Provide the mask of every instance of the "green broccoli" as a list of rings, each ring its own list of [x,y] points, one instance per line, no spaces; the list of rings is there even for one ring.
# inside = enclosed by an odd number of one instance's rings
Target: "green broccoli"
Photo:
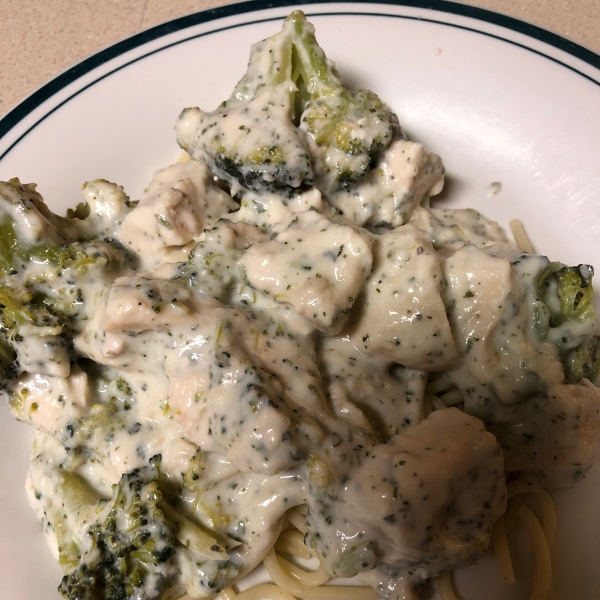
[[[551,312],[550,327],[558,327],[567,322],[572,321],[594,320],[592,277],[594,272],[593,267],[586,265],[570,267],[554,263],[551,266],[551,273],[543,282],[544,300]]]
[[[194,522],[174,508],[163,496],[160,470],[161,454],[150,458],[148,465],[124,474],[115,488],[111,500],[94,500],[94,492],[81,477],[74,473],[61,472],[59,493],[64,511],[69,513],[70,517],[60,515],[51,503],[50,510],[55,516],[52,525],[57,535],[61,563],[66,573],[59,587],[60,592],[66,600],[128,600],[142,598],[146,600],[161,596],[164,591],[181,588],[177,582],[180,562],[193,569],[201,566],[204,573],[219,573],[219,590],[237,574],[238,564],[229,560],[228,550],[240,543],[224,535],[220,535]],[[74,534],[90,523],[83,541]],[[73,520],[80,525],[74,529],[69,520]]]
[[[38,205],[44,204],[33,186],[22,185],[19,180],[14,179],[7,182],[0,182],[0,276],[5,277],[18,274],[27,264],[31,260],[45,262],[53,256],[53,249],[65,243],[65,239],[61,234],[45,217],[38,209]]]
[[[314,29],[301,11],[294,11],[284,22],[281,32],[253,46],[247,72],[237,85],[231,97],[212,113],[205,113],[198,108],[184,109],[176,126],[178,142],[194,159],[204,161],[214,174],[229,185],[233,194],[246,190],[284,193],[289,196],[313,183],[316,169],[319,180],[317,186],[325,193],[348,187],[366,175],[377,160],[379,152],[388,146],[394,138],[402,135],[396,117],[373,92],[362,90],[353,93],[345,87],[316,41]]]
[[[178,143],[195,159],[204,161],[214,174],[230,186],[232,195],[244,190],[280,192],[290,196],[299,187],[312,183],[313,175],[308,146],[302,133],[294,126],[293,116],[296,87],[293,77],[292,56],[293,24],[287,19],[281,32],[253,46],[246,74],[239,82],[230,98],[212,113],[205,113],[197,108],[186,109],[180,116],[176,126]]]
[[[584,378],[598,385],[600,382],[600,335],[593,335],[587,343],[583,343],[568,353],[564,362],[566,379],[570,382],[577,382]]]
[[[589,337],[593,330],[596,318],[593,305],[593,294],[592,279],[594,271],[591,265],[565,266],[560,263],[550,263],[549,274],[543,279],[541,293],[541,297],[550,312],[549,327],[559,333],[561,348],[570,349],[580,344],[582,339]]]
[[[327,58],[315,38],[314,27],[301,11],[295,11],[286,19],[294,25],[294,48],[300,74],[310,98],[301,117],[300,127],[309,133],[319,149],[320,160],[312,162],[322,180],[318,186],[325,193],[348,187],[366,175],[377,160],[378,153],[390,145],[393,139],[402,135],[396,115],[373,92],[363,89],[353,92],[347,89],[338,76],[333,65]]]
[[[54,311],[45,303],[43,294],[35,294],[24,288],[0,285],[0,335],[2,350],[3,367],[0,373],[0,386],[10,382],[24,370],[35,367],[37,372],[67,376],[69,369],[70,343],[63,334],[63,327],[68,317],[59,311]]]
[[[548,334],[548,339],[555,343],[559,350],[559,355],[565,367],[565,375],[568,382],[576,382],[585,377],[594,381],[600,369],[600,351],[597,334],[595,336],[596,317],[593,305],[593,289],[592,285],[593,267],[588,265],[566,266],[559,263],[552,263],[549,268],[549,273],[542,281],[540,295],[550,314]]]
[[[133,268],[133,259],[124,249],[111,239],[101,240],[78,241],[72,219],[57,217],[47,207],[33,185],[23,185],[16,178],[7,182],[0,182],[0,386],[4,386],[24,371],[67,377],[74,354],[72,339],[89,316],[86,312],[93,308],[85,294],[94,298],[96,292],[88,284],[100,285]]]
[[[76,537],[70,526],[69,519],[65,515],[77,516],[77,521],[84,521],[100,500],[99,496],[88,484],[85,479],[73,472],[58,468],[54,473],[58,481],[58,493],[52,500],[59,500],[59,503],[52,502],[45,506],[44,511],[49,523],[52,527],[56,537],[59,557],[59,563],[66,574],[76,568],[81,560],[81,540]]]
[[[46,278],[39,277],[41,269],[34,270],[31,282],[26,275],[18,285],[10,274],[0,278],[0,336],[4,350],[3,356],[7,361],[12,355],[12,361],[0,371],[0,383],[5,383],[24,370],[52,375],[65,376],[69,374],[69,366],[74,354],[72,343],[73,335],[80,330],[87,316],[82,284],[83,280],[101,281],[117,268],[115,252],[103,242],[92,242],[87,244],[57,245],[50,244],[19,247],[19,252],[29,252],[30,259],[25,259],[22,268],[17,261],[9,270],[16,271],[27,268],[28,260],[39,260],[45,264],[44,271]]]
[[[0,386],[6,382],[14,379],[16,372],[16,363],[15,365],[16,354],[13,348],[4,336],[0,335]]]
[[[144,467],[125,474],[117,486],[112,500],[108,502],[102,512],[103,519],[88,528],[88,548],[77,567],[64,577],[59,587],[60,592],[66,600],[125,600],[141,597],[149,599],[157,597],[172,586],[177,573],[174,557],[177,525],[166,519],[163,512],[158,506],[162,496],[158,488],[156,469],[152,467]]]
[[[129,397],[120,397],[112,394],[107,401],[95,403],[91,407],[88,414],[70,423],[64,434],[64,442],[66,446],[85,447],[87,441],[97,436],[105,443],[95,446],[105,449],[119,431],[123,431],[128,427],[127,423],[126,414],[130,410],[133,399]],[[131,433],[138,432],[142,425],[137,423]]]
[[[121,266],[132,267],[135,259],[112,237],[104,237],[100,240],[101,227],[112,233],[105,220],[123,216],[117,213],[119,208],[124,212],[131,209],[133,205],[119,187],[101,181],[86,183],[86,193],[95,199],[95,212],[90,216],[89,204],[85,210],[82,205],[66,219],[52,213],[36,190],[34,184],[22,185],[17,178],[6,182],[0,182],[0,278],[22,274],[32,262],[49,266],[57,272],[70,268],[79,271],[85,271],[88,266],[107,265],[117,252]],[[97,196],[111,196],[114,205],[110,210],[102,205]],[[122,199],[114,189],[121,193]]]

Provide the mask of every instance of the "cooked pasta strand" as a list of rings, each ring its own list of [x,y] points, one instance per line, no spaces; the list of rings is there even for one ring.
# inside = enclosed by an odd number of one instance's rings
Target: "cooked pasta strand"
[[[494,551],[498,562],[503,580],[508,584],[514,584],[516,581],[510,551],[506,534],[505,517],[503,514],[495,523],[492,533],[492,539]]]
[[[292,594],[284,590],[279,586],[271,584],[259,584],[248,589],[236,595],[234,600],[296,600]]]
[[[299,510],[299,506],[288,511],[286,514],[288,522],[292,524],[295,528],[303,534],[306,534],[308,530],[306,526],[306,515]]]
[[[535,493],[541,490],[539,484],[527,479],[519,479],[509,483],[507,486],[507,497],[509,500],[514,497],[521,494],[526,494]]]
[[[437,577],[435,583],[437,591],[442,600],[459,600],[461,599],[457,596],[452,583],[452,577],[450,571]]]
[[[237,597],[237,595],[233,589],[232,587],[228,586],[229,587],[225,588],[219,593],[221,600],[232,600]]]
[[[546,600],[551,587],[551,569],[550,554],[545,534],[539,522],[529,507],[522,503],[517,512],[517,516],[524,521],[530,537],[533,543],[535,552],[535,558],[534,573],[532,585],[532,589],[529,600]]]
[[[289,528],[281,533],[275,545],[276,550],[280,552],[290,554],[305,559],[310,559],[312,555],[304,543],[304,535],[300,532]]]
[[[440,378],[441,379],[436,379],[428,382],[426,388],[427,392],[434,395],[450,389],[454,386],[445,380]]]
[[[432,394],[427,393],[426,396],[430,402],[433,408],[433,410],[438,410],[442,409],[447,408],[447,405],[442,401],[438,395]]]
[[[553,501],[548,492],[542,489],[534,495],[541,509],[542,513],[542,526],[550,551],[552,548],[556,532],[557,520],[556,508]]]
[[[282,557],[278,556],[279,563],[285,572],[304,585],[311,587],[319,586],[328,581],[331,578],[322,565],[319,565],[318,569],[314,571],[308,571],[293,564]]]
[[[513,235],[516,244],[518,248],[524,251],[529,253],[533,253],[533,248],[530,240],[526,233],[523,225],[521,221],[517,219],[514,219],[509,222],[509,227]]]
[[[523,501],[523,497],[520,495],[513,498],[508,502],[507,509],[504,516],[505,522],[505,530],[507,534],[510,534],[514,527],[516,523],[517,519],[517,512]]]
[[[463,393],[457,389],[446,393],[440,396],[440,400],[442,400],[446,406],[451,406],[458,403],[463,401],[464,399]]]
[[[264,563],[270,576],[277,586],[294,595],[307,600],[379,600],[379,595],[373,588],[363,587],[335,586],[330,586],[310,587],[302,584],[291,577],[284,571],[273,548],[264,559]]]

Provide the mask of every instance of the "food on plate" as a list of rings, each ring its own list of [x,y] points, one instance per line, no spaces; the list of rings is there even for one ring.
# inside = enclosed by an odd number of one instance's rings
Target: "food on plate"
[[[232,586],[264,560],[277,584],[298,569],[272,551],[313,555],[321,565],[311,582],[354,576],[386,598],[415,598],[424,582],[485,554],[510,497],[526,486],[538,489],[570,486],[583,477],[597,453],[600,418],[600,344],[592,301],[591,266],[570,267],[515,247],[497,225],[475,211],[432,208],[428,199],[442,190],[444,169],[440,158],[404,136],[395,114],[372,91],[349,91],[315,40],[314,29],[298,11],[284,20],[282,31],[253,46],[247,71],[228,100],[213,112],[185,108],[176,124],[177,141],[192,159],[159,170],[139,201],[132,201],[119,186],[100,179],[83,185],[84,202],[63,217],[52,214],[33,185],[14,180],[0,184],[0,247],[1,378],[13,415],[37,428],[26,490],[65,574],[58,590],[66,600],[128,599],[233,596]],[[369,587],[341,593],[358,599],[377,596]],[[292,583],[291,593],[304,596],[306,583]]]

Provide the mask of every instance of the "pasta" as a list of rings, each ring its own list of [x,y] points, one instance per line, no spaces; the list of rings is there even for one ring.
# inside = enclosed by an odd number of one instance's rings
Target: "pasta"
[[[531,243],[526,233],[523,225],[521,221],[517,219],[514,219],[509,222],[509,227],[514,237],[517,247],[526,252],[533,253],[533,248]]]
[[[281,557],[278,557],[274,550],[271,550],[264,560],[267,571],[272,580],[282,589],[296,597],[311,600],[375,600],[380,596],[371,588],[340,586],[321,586],[323,574],[320,568],[316,580],[320,582],[316,584],[302,583],[301,579],[309,582],[309,577],[298,568]]]
[[[322,594],[307,589],[324,585],[331,578],[321,564],[316,571],[308,571],[293,564],[276,553],[280,553],[306,560],[313,556],[303,542],[303,536],[306,531],[304,516],[293,508],[286,516],[289,526],[283,530],[274,547],[265,560],[268,574],[276,584],[259,584],[238,594],[230,587],[220,593],[221,600],[255,600],[268,599],[279,600],[332,598],[364,600],[379,598],[368,588],[325,587]],[[536,558],[529,600],[546,600],[550,589],[551,575],[550,552],[552,548],[556,527],[556,511],[549,493],[527,480],[517,480],[508,485],[508,497],[517,501],[512,504],[509,519],[512,529],[519,520],[523,522],[533,543]],[[503,580],[508,584],[516,584],[506,530],[506,515],[502,515],[495,523],[492,537],[493,549],[500,568]],[[454,590],[451,571],[436,577],[436,590],[442,600],[461,600]],[[537,518],[528,503],[536,504],[541,511],[541,521]],[[440,384],[431,386],[432,390],[444,391]],[[186,596],[181,600],[192,600]]]
[[[452,582],[452,578],[451,573],[448,572],[441,575],[436,578],[436,589],[442,600],[459,600],[455,593]]]

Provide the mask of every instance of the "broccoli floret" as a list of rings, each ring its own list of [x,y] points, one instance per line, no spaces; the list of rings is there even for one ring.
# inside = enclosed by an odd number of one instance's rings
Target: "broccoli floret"
[[[380,151],[390,145],[393,139],[402,135],[397,118],[374,93],[363,89],[353,92],[346,88],[316,41],[313,27],[302,12],[296,10],[285,20],[281,32],[253,46],[247,72],[237,85],[231,97],[214,112],[206,113],[196,108],[183,110],[176,127],[179,144],[195,159],[205,162],[214,174],[230,186],[233,194],[245,190],[275,192],[293,195],[294,191],[312,184],[316,169],[318,177],[317,187],[325,193],[348,187],[366,175],[377,160]]]
[[[593,294],[592,279],[594,271],[591,265],[565,266],[559,263],[551,263],[548,274],[543,280],[542,285],[541,296],[550,313],[549,327],[551,335],[563,350],[569,350],[579,345],[583,340],[591,335],[595,326],[596,318],[593,305]]]
[[[292,58],[293,24],[287,19],[281,32],[253,46],[246,74],[239,82],[230,98],[215,111],[206,113],[197,108],[186,109],[180,116],[176,127],[178,142],[193,158],[205,162],[212,172],[231,187],[232,195],[245,189],[293,194],[293,190],[312,182],[313,175],[309,149],[302,133],[294,126],[293,116],[296,87],[293,79]]]
[[[393,139],[402,135],[396,115],[373,92],[363,89],[353,92],[346,88],[315,38],[314,26],[308,22],[302,12],[296,10],[287,19],[294,25],[294,49],[298,59],[298,68],[310,98],[301,117],[300,127],[309,133],[319,149],[318,153],[320,160],[312,162],[320,178],[319,187],[326,192],[348,187],[366,175],[377,160],[378,153],[390,145]]]
[[[113,281],[115,277],[132,266],[131,258],[123,248],[111,240],[77,241],[72,219],[57,217],[47,207],[33,185],[22,185],[17,179],[0,183],[0,386],[4,386],[23,371],[67,377],[74,354],[72,339],[89,315],[85,312],[92,309],[84,294],[95,297],[95,291],[82,283],[101,285],[102,281]]]
[[[44,204],[33,186],[22,185],[19,180],[14,179],[7,182],[0,182],[0,276],[5,277],[18,274],[30,260],[46,261],[54,256],[53,249],[65,243],[65,239],[37,208]]]
[[[69,573],[77,567],[81,559],[81,545],[79,540],[71,529],[68,518],[63,515],[68,514],[72,516],[77,515],[77,521],[85,521],[86,516],[90,511],[90,507],[94,507],[100,500],[99,496],[88,484],[85,479],[74,473],[61,468],[56,473],[58,480],[58,493],[56,498],[61,500],[57,507],[53,503],[45,507],[44,511],[55,533],[58,548],[59,562],[65,573]]]
[[[65,376],[69,374],[69,365],[74,355],[72,343],[73,335],[80,330],[86,316],[84,304],[85,299],[80,287],[82,280],[100,281],[113,269],[114,253],[110,248],[97,246],[103,242],[94,242],[87,244],[57,245],[48,244],[25,247],[19,247],[19,251],[28,252],[30,257],[21,267],[18,261],[8,270],[14,272],[27,268],[29,259],[45,263],[43,269],[48,278],[36,277],[41,270],[34,270],[31,282],[26,275],[18,284],[10,274],[0,278],[0,337],[7,352],[2,353],[7,357],[13,355],[13,362],[0,373],[0,383],[5,383],[24,370],[52,375]]]
[[[70,434],[75,440],[84,442],[91,439],[98,433],[101,435],[105,443],[111,442],[117,432],[125,430],[127,423],[123,416],[122,412],[130,409],[127,401],[123,401],[113,396],[107,402],[94,404],[87,415],[75,422],[71,425]]]
[[[15,362],[16,354],[14,350],[8,341],[4,336],[0,335],[0,387],[9,381],[12,381],[16,375],[17,366]]]
[[[171,587],[177,572],[174,559],[177,526],[166,519],[163,512],[158,506],[162,496],[158,488],[156,469],[152,467],[144,467],[123,475],[115,490],[113,498],[102,511],[104,518],[90,527],[88,531],[89,548],[84,554],[78,566],[63,578],[58,590],[66,600],[126,600],[134,598],[155,598]]]
[[[73,210],[67,210],[67,220],[76,223],[77,232],[80,240],[89,240],[99,238],[112,242],[117,236],[125,217],[137,206],[138,202],[131,200],[124,191],[122,187],[102,179],[84,183],[82,190],[84,201]]]
[[[133,206],[120,187],[101,181],[88,183],[85,188],[87,197],[94,200],[94,212],[90,217],[90,204],[79,206],[75,212],[71,211],[72,218],[59,217],[50,211],[33,184],[23,185],[17,178],[6,182],[0,182],[0,278],[20,274],[33,262],[64,270],[69,268],[80,271],[99,263],[103,266],[108,263],[112,253],[119,252],[119,259],[123,266],[132,266],[133,256],[129,255],[123,246],[114,240],[114,236],[104,236],[102,242],[98,239],[101,233],[111,233],[106,222],[112,220],[112,229],[116,226],[114,222]],[[110,196],[111,206],[108,199],[98,197]],[[103,226],[106,231],[98,231]]]
[[[551,272],[544,282],[544,300],[551,312],[550,327],[558,327],[569,321],[575,321],[594,320],[592,277],[594,272],[593,267],[586,264],[572,267],[564,266]],[[552,265],[555,269],[557,264]]]
[[[570,382],[577,382],[584,378],[596,384],[600,383],[600,335],[593,335],[587,343],[583,343],[573,350],[569,352],[564,362],[566,379]]]
[[[592,285],[593,267],[585,264],[571,267],[553,263],[542,283],[541,296],[550,313],[548,338],[556,344],[559,350],[559,355],[565,367],[566,381],[576,382],[585,377],[594,381],[600,369],[598,336],[595,335],[596,317],[593,305],[593,289]]]
[[[227,551],[239,543],[225,535],[219,535],[193,522],[170,505],[161,492],[160,454],[151,458],[148,465],[125,474],[114,488],[113,499],[90,503],[84,480],[73,474],[61,474],[61,485],[64,494],[63,505],[84,522],[91,515],[99,515],[88,528],[85,540],[76,540],[69,530],[69,524],[56,519],[53,525],[59,539],[63,567],[67,572],[58,589],[66,600],[148,600],[161,596],[166,590],[180,590],[181,583],[178,579],[180,562],[192,569],[202,566],[204,572],[215,572],[222,579],[214,578],[215,592],[228,584],[237,574],[238,564],[230,561]]]
[[[28,324],[50,324],[48,319],[35,314],[34,310],[26,306],[32,302],[32,294],[23,288],[3,286],[0,289],[0,322],[3,330],[8,332],[21,325]]]
[[[51,311],[44,301],[43,295],[35,295],[25,288],[4,286],[0,284],[0,345],[1,350],[0,386],[4,386],[29,367],[37,366],[37,371],[66,376],[69,370],[69,343],[62,333],[67,317],[58,311]],[[30,343],[33,337],[34,343]]]
[[[115,238],[123,220],[137,203],[129,198],[120,187],[104,180],[89,181],[83,185],[84,202],[79,204],[76,208],[67,210],[67,217],[62,217],[52,212],[36,189],[36,184],[23,184],[16,178],[0,183],[0,272],[6,273],[6,268],[31,259],[57,263],[56,246],[96,239],[103,239],[109,242]],[[27,228],[20,227],[25,221]]]
[[[203,483],[202,478],[204,468],[203,465],[203,452],[199,448],[190,460],[189,465],[183,476],[183,483],[186,488],[197,493]]]

